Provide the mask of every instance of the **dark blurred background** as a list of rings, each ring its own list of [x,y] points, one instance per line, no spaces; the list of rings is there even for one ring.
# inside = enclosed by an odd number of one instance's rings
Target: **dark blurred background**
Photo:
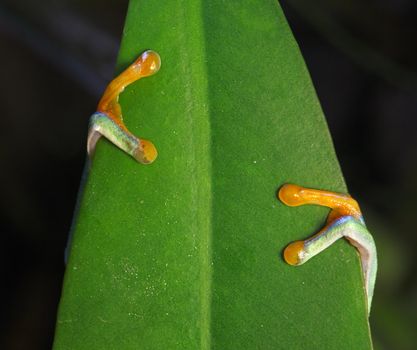
[[[1,71],[0,102],[3,116],[0,131],[0,229],[2,241],[0,255],[1,292],[0,327],[0,349],[50,349],[52,344],[56,313],[64,270],[63,255],[85,158],[87,123],[107,82],[112,78],[128,0],[46,0],[42,1],[14,0],[0,0],[0,66]],[[371,321],[375,349],[417,349],[417,261],[415,253],[417,246],[417,113],[417,2],[412,0],[287,0],[281,2],[305,59],[327,118],[339,159],[351,193],[360,203],[369,227],[377,241],[380,265]]]

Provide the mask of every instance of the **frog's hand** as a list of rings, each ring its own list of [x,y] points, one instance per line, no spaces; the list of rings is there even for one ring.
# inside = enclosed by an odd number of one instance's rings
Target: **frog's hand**
[[[288,245],[284,252],[284,257],[287,263],[294,265],[299,265],[303,263],[319,253],[340,238],[345,236],[352,245],[356,247],[360,255],[369,312],[373,295],[375,281],[377,268],[377,259],[375,243],[372,237],[366,228],[360,209],[356,201],[348,195],[337,193],[306,188],[296,185],[290,184],[286,184],[279,189],[278,197],[285,204],[291,206],[298,206],[308,204],[314,204],[328,207],[332,209],[327,222],[327,226],[311,238],[304,241],[297,241]]]
[[[357,219],[352,216],[342,216],[328,225],[318,233],[307,240],[301,241],[296,241],[289,244],[284,251],[284,258],[287,263],[291,265],[301,265],[334,243],[334,242],[343,237],[347,238],[352,245],[356,247],[360,255],[367,302],[368,312],[369,313],[372,301],[377,268],[377,260],[375,244],[371,235],[363,224]]]
[[[148,50],[141,54],[138,59],[110,83],[107,87],[97,107],[97,112],[91,116],[87,144],[87,151],[90,157],[94,152],[97,141],[102,136],[104,136],[117,146],[132,156],[138,161],[145,164],[153,162],[157,156],[157,152],[155,146],[149,141],[141,139],[132,134],[124,124],[120,105],[118,101],[120,93],[124,90],[126,86],[141,78],[155,74],[159,70],[161,62],[159,56],[155,51]]]

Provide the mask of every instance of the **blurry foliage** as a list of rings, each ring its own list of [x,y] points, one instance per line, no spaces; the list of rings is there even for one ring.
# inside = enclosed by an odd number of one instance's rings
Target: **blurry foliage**
[[[2,0],[0,4],[0,37],[2,77],[0,100],[3,112],[3,126],[0,130],[1,198],[0,225],[3,241],[1,248],[2,300],[0,349],[50,349],[64,267],[63,255],[85,156],[85,139],[88,119],[106,82],[111,78],[128,1],[63,1],[28,2],[23,0]],[[361,1],[357,0],[332,1],[322,0],[314,2],[314,12],[309,0],[288,0],[281,2],[307,63],[328,120],[337,151],[351,194],[359,200],[369,227],[378,244],[380,265],[371,320],[375,349],[414,349],[417,343],[415,328],[417,321],[417,261],[414,251],[417,244],[416,203],[414,199],[417,192],[417,121],[414,117],[417,110],[416,85],[417,48],[414,44],[417,30],[417,3],[412,0]]]

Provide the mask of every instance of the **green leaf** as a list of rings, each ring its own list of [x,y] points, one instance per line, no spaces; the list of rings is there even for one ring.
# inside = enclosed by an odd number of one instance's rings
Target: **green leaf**
[[[327,210],[312,206],[288,208],[276,199],[277,188],[288,182],[321,189],[346,191],[324,118],[303,60],[283,14],[275,0],[220,1],[159,1],[131,0],[118,61],[118,71],[124,68],[146,49],[158,51],[162,59],[162,69],[154,76],[138,81],[126,89],[120,99],[127,126],[136,134],[154,142],[159,152],[159,158],[151,165],[141,165],[105,140],[100,140],[82,193],[74,225],[74,235],[58,316],[54,349],[371,349],[371,344],[359,259],[354,248],[343,239],[303,266],[291,267],[281,257],[282,250],[291,241],[308,237],[323,226]]]

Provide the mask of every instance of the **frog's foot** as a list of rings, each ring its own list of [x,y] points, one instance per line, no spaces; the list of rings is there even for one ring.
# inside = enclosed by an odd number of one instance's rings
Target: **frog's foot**
[[[308,204],[314,204],[328,207],[332,209],[329,215],[326,226],[316,234],[308,239],[301,241],[296,241],[289,244],[285,249],[283,255],[286,262],[291,265],[301,265],[328,247],[340,238],[345,237],[358,251],[360,255],[363,275],[367,300],[368,311],[369,313],[373,294],[377,268],[377,259],[375,243],[371,235],[365,226],[362,215],[357,202],[347,195],[337,193],[306,188],[291,184],[286,184],[279,190],[278,197],[285,204],[289,206],[298,206]]]
[[[114,144],[133,157],[139,162],[146,164],[152,163],[157,158],[157,151],[154,145],[149,141],[137,137],[130,132],[124,124],[120,105],[118,101],[120,93],[124,90],[126,86],[143,77],[151,76],[159,70],[161,63],[159,55],[152,50],[148,50],[143,53],[124,71],[111,82],[107,87],[97,107],[97,112],[91,116],[87,144],[87,151],[90,157],[93,155],[97,141],[102,136],[106,137]]]
[[[142,164],[148,164],[153,162],[157,156],[157,150],[151,141],[140,139],[131,133],[121,125],[117,123],[110,117],[106,114],[97,112],[91,116],[87,142],[87,151],[89,156],[92,157],[97,142],[100,137],[103,136],[109,140],[118,147],[130,155]]]

